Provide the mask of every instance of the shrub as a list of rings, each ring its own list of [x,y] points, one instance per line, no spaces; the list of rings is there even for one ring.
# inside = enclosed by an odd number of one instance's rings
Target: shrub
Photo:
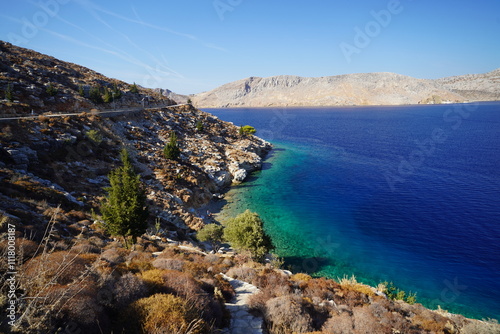
[[[57,87],[56,89],[52,83],[49,83],[46,89],[46,93],[50,95],[50,96],[54,96],[57,95],[58,92]]]
[[[99,131],[92,129],[86,132],[86,137],[94,143],[94,144],[99,145],[102,143],[103,139],[103,138]]]
[[[6,98],[9,102],[13,102],[14,100],[14,92],[12,84],[8,84],[6,89],[5,92],[5,100]]]
[[[176,134],[173,130],[170,134],[169,143],[165,146],[163,151],[165,158],[172,160],[176,160],[179,158],[180,154],[180,150],[178,146],[177,141],[178,139]]]
[[[244,136],[254,134],[256,133],[256,129],[254,127],[247,125],[243,126],[241,126],[239,130],[239,134],[242,136]]]
[[[147,288],[144,282],[138,277],[131,273],[126,273],[117,279],[109,282],[105,286],[106,289],[111,292],[114,300],[111,306],[116,309],[119,310],[127,306],[133,302],[147,295]]]
[[[273,333],[305,333],[313,330],[312,325],[312,320],[310,316],[306,311],[304,307],[300,296],[296,296],[288,295],[289,296],[276,297],[266,302],[266,314],[265,312],[266,319],[270,324],[270,331]]]
[[[155,268],[160,269],[173,270],[182,271],[184,266],[184,261],[178,259],[158,258],[154,260],[152,264]]]
[[[98,86],[92,86],[89,92],[89,99],[96,104],[103,103],[103,99],[101,93],[100,87]]]
[[[487,321],[472,321],[463,327],[461,333],[466,334],[496,334],[500,333],[500,326],[496,320],[489,320]]]
[[[228,221],[224,230],[224,238],[230,242],[232,246],[238,249],[250,251],[255,259],[262,260],[267,253],[274,248],[270,237],[265,232],[263,228],[263,222],[257,214],[247,210],[245,212]]]
[[[252,283],[257,276],[257,272],[255,269],[243,266],[241,267],[233,267],[228,270],[226,274],[227,276],[244,281],[248,283]]]
[[[111,249],[106,249],[101,255],[101,259],[102,259],[108,262],[112,265],[116,265],[125,262],[125,258],[128,252],[124,249],[110,248]]]
[[[224,229],[222,226],[215,224],[208,224],[198,231],[197,236],[198,240],[205,242],[209,242],[211,245],[214,252],[217,253],[220,248],[220,245],[223,240]]]
[[[411,292],[407,294],[405,291],[400,289],[393,284],[393,282],[384,282],[379,285],[382,289],[385,285],[385,288],[382,292],[386,293],[387,297],[392,300],[402,300],[408,303],[409,304],[415,304],[417,301],[416,293],[411,293]]]
[[[338,315],[334,315],[329,319],[327,320],[322,329],[323,333],[334,334],[350,334],[354,333],[354,326],[353,321],[349,314],[345,312]]]
[[[174,334],[187,333],[201,333],[205,325],[202,319],[199,318],[184,299],[169,294],[156,294],[150,297],[141,299],[133,303],[127,312],[130,318],[137,318],[137,322],[135,332],[154,333],[170,333]]]
[[[196,129],[198,132],[202,132],[204,130],[204,126],[202,122],[199,119],[196,124]]]
[[[138,94],[139,92],[138,88],[135,82],[134,81],[133,85],[131,85],[129,89],[131,93]]]

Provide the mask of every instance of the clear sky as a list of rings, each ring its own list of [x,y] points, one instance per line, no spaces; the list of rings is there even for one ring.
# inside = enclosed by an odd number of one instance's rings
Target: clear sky
[[[215,88],[222,84],[252,76],[264,77],[285,74],[315,77],[364,72],[393,72],[420,78],[434,78],[471,73],[485,73],[500,67],[500,0],[310,0],[306,1],[286,0],[141,0],[16,0],[3,2],[0,14],[0,39],[88,67],[108,76],[150,87],[166,88],[182,94],[197,93]]]

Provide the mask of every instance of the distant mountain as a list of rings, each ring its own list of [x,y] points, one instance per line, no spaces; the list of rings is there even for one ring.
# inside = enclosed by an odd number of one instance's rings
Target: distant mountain
[[[486,74],[464,76],[432,80],[418,79],[407,76],[391,73],[377,73],[355,74],[314,78],[284,75],[265,78],[252,77],[226,84],[213,90],[192,96],[194,106],[207,108],[236,107],[302,106],[370,105],[396,105],[453,102],[465,102],[471,100],[500,100],[500,82],[499,77],[500,69]]]
[[[174,101],[178,104],[183,104],[188,102],[189,96],[186,95],[178,94],[167,89],[164,89],[158,88],[154,90],[162,95]]]

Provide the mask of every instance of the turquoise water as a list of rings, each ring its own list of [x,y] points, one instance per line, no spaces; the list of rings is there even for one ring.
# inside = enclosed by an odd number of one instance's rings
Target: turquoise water
[[[500,119],[499,104],[487,103],[471,106],[446,106],[343,108],[206,110],[226,120],[255,126],[263,137],[272,141],[276,148],[268,158],[263,170],[256,173],[243,185],[232,189],[228,195],[229,201],[219,218],[235,215],[248,209],[258,212],[266,223],[265,227],[276,245],[276,253],[296,270],[334,278],[354,274],[359,280],[372,285],[387,280],[406,290],[416,292],[419,302],[435,309],[438,305],[450,311],[479,318],[500,318],[500,171]],[[416,157],[419,150],[427,152],[410,173],[397,173],[402,162]],[[419,147],[436,133],[435,128],[448,135],[446,139]]]

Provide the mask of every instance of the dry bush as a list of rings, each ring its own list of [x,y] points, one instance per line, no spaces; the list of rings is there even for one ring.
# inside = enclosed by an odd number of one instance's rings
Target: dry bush
[[[55,283],[62,284],[68,284],[77,278],[86,271],[88,265],[92,264],[92,258],[82,256],[77,254],[61,251],[62,252],[47,253],[43,254],[28,261],[23,265],[22,270],[23,274],[22,281],[30,290],[35,291],[38,289],[42,288],[47,284]]]
[[[215,275],[215,279],[214,286],[218,288],[221,292],[223,297],[226,302],[229,302],[235,297],[236,293],[232,285],[220,275]]]
[[[21,263],[31,258],[35,255],[38,248],[38,243],[35,242],[35,241],[23,238],[18,238],[20,239],[16,239],[16,248],[19,255],[20,260],[22,261]],[[3,253],[2,249],[1,251],[0,249],[0,253]]]
[[[359,292],[367,295],[372,297],[375,296],[375,292],[373,288],[367,285],[359,283],[354,275],[353,274],[350,278],[346,276],[339,280],[339,284],[343,289],[348,290]]]
[[[188,273],[197,278],[201,278],[206,277],[208,272],[209,264],[202,262],[194,262],[186,261],[184,265],[184,270],[187,274]]]
[[[244,266],[240,266],[242,267],[233,267],[228,270],[226,274],[228,276],[248,283],[252,283],[257,276],[257,272],[255,269],[246,267]]]
[[[144,282],[132,273],[128,273],[123,275],[116,279],[111,279],[104,285],[103,289],[107,289],[107,291],[111,294],[112,298],[112,304],[107,306],[111,306],[116,309],[119,310],[127,306],[134,301],[143,298],[147,296],[147,288]]]
[[[91,243],[88,239],[82,239],[76,242],[76,244],[72,246],[70,252],[79,254],[84,253],[100,253],[100,248]]]
[[[126,258],[126,263],[127,267],[126,270],[136,272],[140,272],[154,268],[151,262],[152,258],[152,253],[137,251],[132,251]]]
[[[205,326],[203,320],[198,317],[186,300],[169,294],[156,294],[150,297],[141,299],[133,303],[129,308],[127,314],[128,322],[134,318],[138,322],[127,328],[122,328],[128,332],[155,334],[162,334],[167,333],[176,334],[193,333],[191,334],[202,333]]]
[[[265,314],[269,329],[271,334],[305,333],[313,330],[311,317],[307,312],[303,304],[302,298],[300,296],[288,295],[289,296],[276,297],[266,302],[266,310]]]
[[[419,312],[411,319],[413,323],[419,326],[424,330],[439,334],[444,334],[448,321],[448,319],[436,313],[422,307],[415,307],[415,312]]]
[[[322,329],[323,333],[334,334],[350,334],[354,333],[354,324],[352,319],[349,313],[343,312],[339,315],[334,315],[329,319],[327,321],[324,325]]]
[[[323,300],[332,300],[334,297],[336,289],[339,289],[339,285],[335,281],[324,278],[315,279],[309,280],[303,289],[303,293],[305,297],[309,297],[312,298],[317,297]]]
[[[291,276],[290,279],[291,280],[300,284],[309,282],[312,278],[310,275],[303,273],[298,273]]]
[[[490,320],[488,321],[472,321],[464,326],[462,329],[461,333],[466,334],[500,334],[500,326],[496,320]]]
[[[126,261],[126,257],[129,253],[128,251],[122,248],[112,248],[105,250],[101,255],[101,259],[102,259],[108,262],[112,265],[117,265]]]
[[[158,269],[173,270],[182,271],[184,266],[184,261],[176,259],[164,258],[156,258],[152,263],[153,267],[154,267]]]
[[[372,313],[368,307],[357,307],[352,310],[353,314],[353,319],[355,331],[356,334],[370,334],[374,333],[381,334],[391,334],[392,332],[391,327],[386,327],[379,323],[378,319],[374,317]]]
[[[140,278],[144,281],[147,287],[153,292],[159,292],[163,290],[164,288],[165,283],[163,278],[163,274],[166,270],[155,269],[151,269],[143,272],[140,274]]]

